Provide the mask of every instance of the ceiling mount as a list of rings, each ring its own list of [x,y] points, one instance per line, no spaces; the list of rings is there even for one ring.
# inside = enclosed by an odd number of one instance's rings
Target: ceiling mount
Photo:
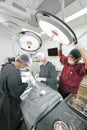
[[[57,17],[47,12],[43,11],[38,11],[35,15],[37,21],[41,29],[50,37],[54,40],[55,40],[62,43],[63,44],[69,44],[73,43],[76,44],[77,42],[77,38],[73,30],[63,21]]]

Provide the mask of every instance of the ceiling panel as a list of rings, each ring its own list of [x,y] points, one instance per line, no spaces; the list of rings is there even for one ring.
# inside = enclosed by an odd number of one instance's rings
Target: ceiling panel
[[[41,5],[36,9],[39,10],[40,10],[49,12],[53,14],[55,14],[61,10],[61,4],[62,0],[44,0]],[[70,4],[76,0],[65,0],[65,7],[69,5]]]
[[[13,28],[12,27],[12,23],[10,27],[10,25],[8,25],[12,22],[13,23],[18,25],[21,30],[22,28],[27,26],[27,27],[31,29],[35,29],[36,31],[38,30],[42,31],[38,28],[35,18],[35,12],[38,11],[46,11],[59,17],[61,10],[61,8],[62,0],[0,0],[0,23],[1,21],[4,26],[7,26],[12,29],[15,29]],[[64,11],[65,17],[67,17],[79,10],[85,7],[87,7],[87,0],[65,0],[65,4]],[[73,27],[77,25],[78,25],[78,21],[80,26],[80,24],[82,24],[87,23],[87,15],[86,15],[81,18],[80,18],[68,23],[71,27]],[[26,8],[28,5],[29,12],[26,13]],[[9,22],[9,24],[6,25],[5,25],[6,21],[7,21],[7,24],[9,20]],[[28,21],[25,20],[28,19]]]

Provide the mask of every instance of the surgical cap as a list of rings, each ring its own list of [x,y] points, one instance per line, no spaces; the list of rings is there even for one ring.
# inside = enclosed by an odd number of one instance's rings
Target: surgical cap
[[[45,54],[42,52],[38,52],[35,56],[35,60],[45,60],[46,58]]]
[[[71,50],[72,51],[68,54],[71,55],[76,59],[81,59],[81,55],[78,49],[75,49]]]
[[[31,58],[27,55],[25,54],[20,55],[17,59],[18,60],[29,66],[33,63],[32,62]]]

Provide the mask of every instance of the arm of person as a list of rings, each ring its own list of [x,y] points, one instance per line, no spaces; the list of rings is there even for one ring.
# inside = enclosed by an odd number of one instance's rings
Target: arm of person
[[[35,81],[41,82],[42,81],[46,82],[46,78],[42,77],[34,78],[37,80]]]
[[[67,61],[67,57],[63,55],[65,54],[62,53],[62,43],[59,43],[58,55],[60,59],[61,64],[65,64]]]
[[[46,82],[46,78],[42,77],[39,77],[39,73],[38,72],[35,76],[36,81],[41,82],[42,81]]]
[[[57,75],[56,71],[55,66],[51,66],[50,69],[49,77],[47,77],[46,84],[52,88],[52,89],[57,90]]]
[[[79,50],[82,57],[85,64],[85,68],[87,71],[87,50],[84,48],[78,48],[78,50]]]
[[[75,48],[78,49],[81,55],[81,57],[82,57],[85,64],[85,68],[87,71],[87,51],[83,46],[83,44],[79,42],[76,46],[75,44]]]
[[[63,54],[62,53],[62,45],[63,44],[59,43],[58,55],[60,58]]]
[[[51,65],[49,68],[49,73],[50,71],[49,76],[46,81],[48,85],[49,83],[50,85],[56,83],[57,81],[57,77],[56,70],[54,65]]]
[[[7,83],[9,91],[11,96],[15,98],[19,98],[19,97],[25,90],[28,86],[28,84],[26,83],[22,83],[21,78],[20,78],[16,75],[14,74],[16,73],[12,73],[12,75],[9,75],[7,79]]]

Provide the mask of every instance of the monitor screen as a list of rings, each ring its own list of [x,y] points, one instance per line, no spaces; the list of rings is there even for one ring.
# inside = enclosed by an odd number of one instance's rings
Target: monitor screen
[[[58,48],[49,48],[48,51],[48,56],[58,56]]]

